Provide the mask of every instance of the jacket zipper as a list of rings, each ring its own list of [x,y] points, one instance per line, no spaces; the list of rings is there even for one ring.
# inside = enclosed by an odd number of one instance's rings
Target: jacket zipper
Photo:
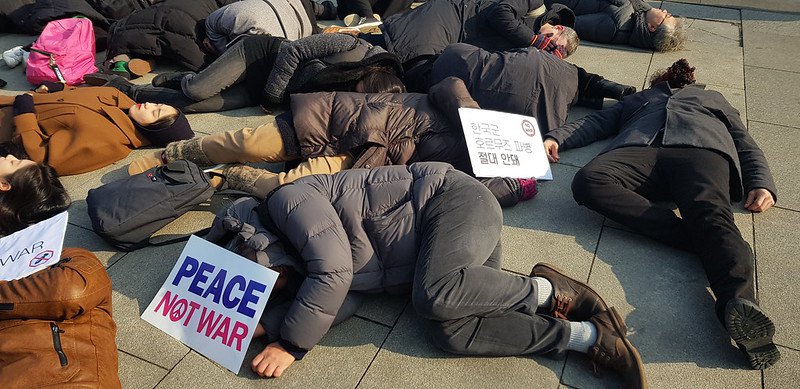
[[[67,366],[68,362],[67,357],[62,348],[61,339],[60,334],[65,332],[59,328],[56,323],[52,322],[50,323],[52,335],[53,338],[54,348],[59,358],[60,363],[62,367]]]

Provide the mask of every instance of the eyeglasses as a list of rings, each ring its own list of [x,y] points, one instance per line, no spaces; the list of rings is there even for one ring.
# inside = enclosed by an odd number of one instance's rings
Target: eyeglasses
[[[661,21],[656,27],[657,28],[661,26],[664,22],[666,20],[671,17],[675,17],[672,14],[667,11],[664,15],[664,16]]]

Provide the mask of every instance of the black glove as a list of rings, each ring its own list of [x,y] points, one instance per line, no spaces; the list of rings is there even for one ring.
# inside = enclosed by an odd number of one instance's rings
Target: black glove
[[[27,113],[35,113],[35,107],[33,97],[29,94],[23,94],[16,96],[13,106],[13,112],[15,116]]]

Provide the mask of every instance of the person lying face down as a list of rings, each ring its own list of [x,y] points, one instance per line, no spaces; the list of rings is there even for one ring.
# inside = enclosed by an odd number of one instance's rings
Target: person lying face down
[[[152,144],[163,145],[175,140],[192,138],[194,134],[185,116],[173,107],[162,104],[144,103],[137,104],[116,89],[105,87],[74,88],[47,94],[25,94],[0,97],[0,140],[10,141],[23,148],[31,160],[51,166],[61,175],[78,174],[98,169],[124,158],[132,149]],[[64,84],[50,84],[49,90],[53,91]]]
[[[545,4],[549,7],[563,5],[573,10],[576,16],[574,28],[580,38],[599,43],[625,44],[644,49],[650,49],[662,52],[680,50],[684,45],[686,37],[682,21],[672,15],[664,9],[655,8],[642,0],[545,0]]]
[[[650,88],[627,97],[617,104],[547,133],[544,144],[551,163],[559,160],[559,151],[585,146],[601,139],[612,139],[601,153],[576,173],[572,185],[573,196],[577,202],[639,233],[674,247],[697,254],[716,298],[715,311],[718,318],[754,369],[763,369],[779,361],[780,353],[773,341],[776,326],[758,305],[755,298],[753,252],[734,223],[732,201],[744,200],[744,207],[753,212],[763,212],[772,207],[777,199],[777,189],[764,154],[748,132],[737,111],[720,93],[695,84],[694,69],[682,58],[665,71],[654,73]],[[681,213],[678,217],[671,206],[663,205],[664,199],[674,203]]]
[[[251,361],[252,370],[264,377],[281,377],[294,361],[305,357],[333,325],[353,315],[365,293],[410,294],[415,312],[430,323],[430,337],[435,345],[449,353],[480,356],[553,355],[570,350],[586,353],[596,367],[620,372],[629,388],[645,388],[647,383],[640,355],[626,337],[623,319],[588,286],[568,277],[551,265],[536,264],[529,277],[502,271],[500,241],[503,218],[500,206],[483,184],[444,163],[417,163],[407,166],[389,166],[373,169],[355,169],[332,175],[311,175],[279,188],[263,200],[241,199],[217,216],[206,239],[281,272],[278,290],[274,289],[254,337],[266,336],[267,347]]]
[[[560,48],[564,57],[572,54],[577,48],[579,42],[577,33],[569,27],[574,25],[574,14],[568,8],[558,5],[539,16],[527,16],[543,6],[543,0],[434,0],[385,20],[381,27],[382,35],[377,35],[386,49],[397,56],[407,70],[417,63],[442,52],[450,43],[468,43],[489,50],[505,50],[530,46],[541,43],[542,35],[549,35],[555,46]]]
[[[284,104],[291,93],[324,91],[352,91],[359,82],[369,77],[387,79],[383,83],[367,85],[363,92],[396,92],[402,69],[395,56],[358,38],[345,34],[318,34],[292,42],[283,38],[263,35],[248,36],[231,45],[224,53],[209,66],[198,73],[184,72],[160,74],[153,79],[153,85],[135,85],[117,76],[94,74],[85,76],[88,82],[117,88],[135,101],[161,102],[174,106],[188,113],[197,112],[214,112],[258,105],[271,108]]]
[[[635,87],[614,83],[563,60],[553,53],[531,47],[506,51],[490,51],[463,43],[450,45],[439,55],[405,73],[408,84],[427,91],[428,87],[450,77],[457,77],[464,82],[471,96],[482,108],[535,117],[543,134],[566,123],[569,108],[575,104],[597,109],[602,107],[604,96],[618,100],[636,91]]]
[[[460,79],[449,78],[432,87],[429,94],[401,93],[324,92],[292,94],[289,111],[258,127],[220,133],[168,144],[166,148],[133,161],[127,171],[133,175],[180,158],[187,159],[201,166],[228,164],[221,172],[230,188],[245,191],[261,198],[277,187],[303,176],[314,174],[328,174],[351,168],[371,168],[388,165],[402,165],[422,161],[440,161],[447,162],[468,173],[472,172],[466,145],[457,111],[459,107],[479,108]],[[535,180],[502,178],[484,180],[504,206],[511,206],[522,200],[531,199],[536,192]],[[256,162],[298,162],[296,167],[280,174],[240,164]],[[358,88],[370,86],[372,80],[365,80]]]

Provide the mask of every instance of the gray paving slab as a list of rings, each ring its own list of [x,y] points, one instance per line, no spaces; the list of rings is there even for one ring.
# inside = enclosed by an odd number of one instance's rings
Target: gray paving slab
[[[114,318],[117,323],[117,346],[124,351],[169,370],[188,352],[188,348],[178,341],[140,318],[143,311],[149,304],[161,286],[174,265],[183,247],[183,243],[165,246],[144,248],[127,254],[108,269],[113,283]]]
[[[440,351],[427,338],[425,330],[427,323],[415,314],[409,307],[403,314],[399,322],[394,328],[360,383],[359,388],[455,388],[517,387],[554,388],[558,386],[559,377],[564,361],[539,357],[522,356],[518,357],[478,358],[457,356]]]
[[[626,320],[630,340],[641,353],[651,387],[704,387],[711,381],[715,387],[760,388],[760,373],[746,369],[744,358],[731,344],[728,336],[713,314],[713,302],[702,267],[692,255],[658,244],[634,234],[605,227],[588,283],[603,296],[608,304],[616,307]],[[569,356],[562,380],[566,384],[577,387],[616,387],[620,382],[612,378],[599,382],[585,367],[588,361],[583,355],[574,353]]]
[[[652,53],[648,51],[622,46],[603,45],[591,42],[583,41],[574,54],[567,58],[567,61],[584,68],[588,72],[598,74],[612,81],[628,85],[633,85],[640,89],[643,85],[643,77],[647,74],[648,66]]]
[[[763,32],[778,35],[800,37],[800,14],[792,13],[770,12],[754,10],[742,10],[742,25],[744,33],[757,32]]]
[[[675,2],[662,2],[661,8],[665,9],[675,16],[686,18],[733,22],[738,23],[740,20],[740,11],[736,9],[716,7],[697,4],[691,4]]]
[[[119,352],[119,378],[124,388],[129,389],[152,389],[166,376],[169,371],[163,368],[123,352]]]
[[[797,72],[800,72],[800,63],[797,59],[800,55],[800,44],[797,36],[791,36],[772,34],[768,31],[760,30],[746,30],[743,37],[744,45],[744,65]]]
[[[106,267],[110,266],[123,255],[119,253],[114,248],[105,242],[97,235],[90,230],[73,224],[69,224],[66,231],[64,242],[64,247],[77,247],[86,249],[94,253],[98,258]]]
[[[390,328],[357,318],[351,318],[330,330],[318,345],[306,355],[303,360],[294,362],[281,378],[273,379],[261,379],[250,370],[250,361],[265,345],[259,341],[252,342],[238,376],[193,351],[188,354],[169,374],[158,386],[158,388],[184,388],[188,387],[203,388],[318,388],[355,388],[389,332]]]
[[[752,121],[749,124],[749,132],[764,152],[777,185],[778,191],[779,207],[800,210],[800,178],[797,174],[797,162],[794,158],[790,158],[787,153],[800,149],[800,129],[780,126]]]
[[[800,239],[800,232],[797,227],[800,226],[800,213],[793,211],[776,208],[755,216],[756,256],[757,262],[759,299],[762,307],[770,316],[776,324],[776,334],[775,339],[779,344],[796,349],[800,349],[800,298],[800,286],[797,282],[797,275],[800,271],[800,265],[797,260],[800,256],[800,247],[797,243]]]
[[[764,389],[778,389],[796,387],[800,379],[800,369],[795,368],[800,364],[800,351],[792,349],[788,349],[783,347],[779,347],[781,354],[781,360],[774,366],[764,371]]]
[[[602,217],[580,206],[573,200],[570,187],[573,177],[578,168],[556,164],[552,165],[554,180],[541,183],[536,197],[529,201],[504,210],[503,247],[503,268],[522,274],[529,274],[533,265],[539,262],[550,262],[579,278],[586,279],[593,254],[599,238]]]
[[[800,73],[797,73],[746,66],[745,71],[747,96],[748,118],[756,121],[800,128],[800,115],[797,115],[797,110],[800,105]]]
[[[739,22],[729,22],[711,21],[699,19],[688,19],[684,18],[685,27],[688,41],[725,46],[741,47],[741,35]]]
[[[394,325],[409,302],[409,295],[392,296],[384,293],[366,295],[362,305],[358,310],[355,315],[364,318],[375,321],[390,327]]]
[[[718,45],[702,42],[688,41],[684,50],[665,53],[655,53],[648,74],[648,78],[657,70],[667,68],[679,59],[686,58],[691,66],[696,67],[695,75],[698,83],[738,89],[744,89],[743,72],[743,57],[742,50],[739,46]]]
[[[800,4],[795,0],[701,0],[703,5],[721,6],[726,7],[746,9],[755,9],[775,11],[800,12]],[[686,2],[695,2],[698,0],[686,0]]]

